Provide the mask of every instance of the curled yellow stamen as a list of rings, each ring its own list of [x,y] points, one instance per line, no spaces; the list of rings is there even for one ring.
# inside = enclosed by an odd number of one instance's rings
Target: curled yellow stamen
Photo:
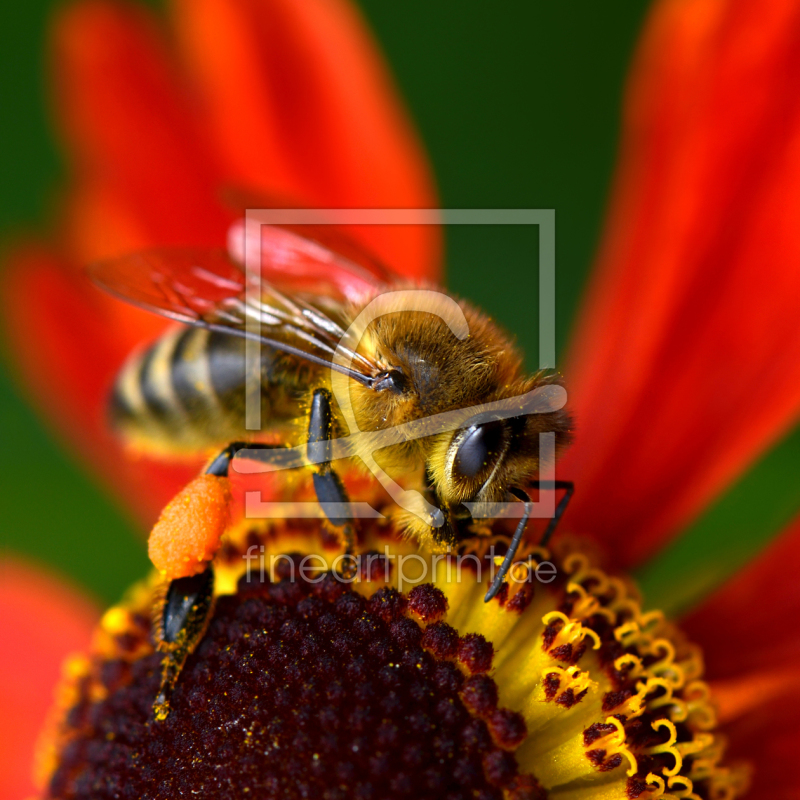
[[[645,780],[648,786],[653,786],[655,787],[654,791],[648,795],[648,800],[657,800],[665,797],[664,791],[665,793],[666,786],[663,778],[651,772],[647,776]]]
[[[606,595],[611,585],[611,580],[605,573],[598,569],[590,567],[588,560],[583,554],[575,553],[567,557],[564,562],[564,571],[571,576],[573,582],[578,584],[591,583],[591,590],[594,595],[598,596],[602,596]]]
[[[698,795],[693,792],[693,784],[691,780],[684,776],[679,775],[668,778],[668,789],[673,790],[677,789],[679,791],[673,791],[666,797],[674,797],[680,800],[702,800]]]
[[[644,673],[644,669],[641,660],[638,656],[631,654],[625,654],[614,661],[614,669],[620,672],[627,672],[628,678],[635,679]]]
[[[586,619],[592,616],[597,615],[603,616],[607,621],[613,624],[615,620],[614,614],[608,609],[601,606],[598,598],[589,594],[581,584],[576,582],[570,582],[567,587],[567,594],[578,594],[579,598],[575,603],[572,609],[572,616],[579,619]]]
[[[692,741],[679,743],[675,745],[675,749],[681,753],[682,758],[694,754],[701,752],[710,746],[714,741],[713,735],[706,733],[697,733]]]
[[[650,665],[648,669],[652,674],[669,680],[675,689],[679,688],[685,684],[685,674],[682,667],[675,662],[675,649],[673,644],[666,639],[660,638],[651,643],[653,644],[642,651],[649,655],[663,654],[660,660]]]
[[[630,766],[627,771],[627,775],[632,776],[638,771],[638,766],[636,758],[632,752],[625,746],[626,742],[626,734],[622,723],[615,717],[606,717],[605,723],[608,725],[613,725],[615,729],[592,743],[590,749],[602,749],[606,750],[607,756],[621,755],[628,759]]]
[[[608,577],[608,584],[614,594],[606,606],[621,618],[635,617],[639,612],[639,605],[636,599],[631,596],[629,589],[625,582],[619,578],[615,577]]]
[[[566,644],[576,644],[581,642],[587,636],[593,640],[593,649],[598,649],[601,645],[601,640],[597,633],[589,628],[584,627],[580,621],[572,621],[562,612],[554,611],[547,614],[542,618],[542,622],[547,626],[551,626],[557,621],[563,622],[563,626],[559,631],[547,650],[552,650]]]
[[[704,681],[694,680],[685,687],[683,692],[688,711],[687,719],[690,715],[699,729],[709,730],[715,727],[717,723],[717,713],[710,701],[710,691],[708,685]]]
[[[596,686],[596,682],[591,679],[589,673],[585,671],[581,671],[579,667],[575,666],[571,666],[565,669],[560,667],[548,667],[542,670],[542,678],[551,675],[557,675],[559,679],[559,683],[557,691],[553,694],[553,698],[560,695],[565,692],[572,690],[573,694],[577,696],[588,688]]]
[[[664,688],[664,694],[655,698],[648,699],[647,706],[649,710],[654,710],[665,707],[669,707],[669,712],[670,719],[674,722],[684,722],[688,718],[689,710],[687,703],[683,700],[674,697],[674,687],[672,683],[662,678],[652,678],[647,681],[647,695],[660,688]]]
[[[634,621],[630,621],[630,622],[620,625],[614,630],[614,635],[618,642],[625,647],[629,647],[633,646],[634,642],[640,631],[638,623]]]
[[[652,723],[652,728],[655,730],[665,727],[669,730],[669,737],[667,742],[645,749],[642,752],[648,755],[653,755],[667,753],[673,756],[675,763],[673,767],[668,769],[664,769],[664,774],[668,776],[673,776],[679,773],[683,764],[683,758],[681,753],[675,746],[677,739],[677,731],[674,724],[670,721],[665,719],[659,719]]]

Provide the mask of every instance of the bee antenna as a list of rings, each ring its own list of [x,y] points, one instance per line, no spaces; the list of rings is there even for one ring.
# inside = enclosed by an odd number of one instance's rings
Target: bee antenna
[[[497,595],[512,564],[521,542],[532,508],[532,502],[529,496],[521,489],[513,487],[509,489],[509,494],[525,504],[525,509],[509,545],[507,552],[498,572],[484,598],[484,602],[489,602]]]

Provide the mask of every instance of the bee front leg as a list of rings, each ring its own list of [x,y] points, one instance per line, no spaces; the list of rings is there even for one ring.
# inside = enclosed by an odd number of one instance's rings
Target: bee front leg
[[[523,490],[514,487],[509,490],[509,494],[524,504],[524,511],[500,568],[484,598],[487,603],[497,595],[512,564],[520,545],[533,505],[530,498]],[[554,480],[556,481],[534,480],[531,485],[541,490],[564,490],[565,494],[556,506],[554,514],[540,541],[539,546],[543,548],[547,545],[565,510],[574,492],[574,484],[570,481]]]
[[[310,461],[317,464],[313,477],[313,482],[318,501],[333,531],[339,536],[344,546],[346,556],[353,556],[355,545],[355,531],[349,507],[349,498],[343,483],[337,473],[331,467],[329,457],[334,424],[330,392],[322,388],[313,391],[308,426],[308,456]],[[346,578],[351,578],[354,566],[351,557],[349,567],[344,570]],[[321,453],[322,460],[318,457]]]
[[[209,565],[201,574],[172,580],[163,595],[161,602],[156,606],[155,623],[158,650],[164,653],[160,689],[153,706],[154,715],[157,721],[164,721],[170,713],[170,697],[187,658],[202,638],[210,620],[214,602],[214,569]]]
[[[235,442],[228,445],[209,465],[203,474],[194,479],[165,509],[151,532],[149,546],[151,560],[167,579],[154,610],[154,632],[157,650],[164,654],[160,688],[153,707],[155,718],[160,721],[168,717],[170,697],[186,661],[204,635],[213,611],[214,599],[214,574],[211,562],[228,525],[230,496],[227,481],[231,459],[243,448],[272,449],[270,445]]]
[[[546,547],[572,497],[574,493],[574,483],[571,481],[558,480],[552,481],[536,480],[531,484],[536,488],[550,490],[564,490],[565,493],[557,505],[553,517],[545,530],[539,543],[539,547]]]

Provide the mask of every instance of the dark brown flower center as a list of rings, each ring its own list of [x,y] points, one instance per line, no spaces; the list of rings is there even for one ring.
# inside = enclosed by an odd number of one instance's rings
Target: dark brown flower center
[[[492,646],[480,636],[462,637],[443,622],[433,622],[424,630],[414,618],[429,621],[447,609],[443,594],[429,585],[417,587],[407,596],[385,587],[368,599],[329,577],[315,583],[299,581],[260,585],[242,584],[238,594],[220,597],[206,636],[187,662],[173,695],[169,717],[160,723],[153,719],[153,700],[159,688],[161,655],[153,652],[135,660],[124,656],[150,646],[149,623],[140,618],[137,625],[117,638],[119,657],[105,662],[92,678],[83,681],[67,722],[69,732],[46,796],[53,798],[293,798],[418,798],[499,800],[505,796],[519,799],[543,796],[533,779],[519,774],[513,751],[526,734],[521,716],[497,708],[497,687],[485,673],[492,664]]]

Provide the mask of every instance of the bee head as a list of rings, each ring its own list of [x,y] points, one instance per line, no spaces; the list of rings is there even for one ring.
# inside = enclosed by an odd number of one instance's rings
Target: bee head
[[[439,437],[430,455],[429,470],[440,498],[451,505],[469,501],[497,502],[505,499],[508,489],[513,486],[524,487],[536,476],[544,465],[549,465],[569,441],[571,426],[570,415],[560,409],[549,413],[539,413],[506,418],[494,418],[485,414],[468,419],[463,426],[451,434]]]

